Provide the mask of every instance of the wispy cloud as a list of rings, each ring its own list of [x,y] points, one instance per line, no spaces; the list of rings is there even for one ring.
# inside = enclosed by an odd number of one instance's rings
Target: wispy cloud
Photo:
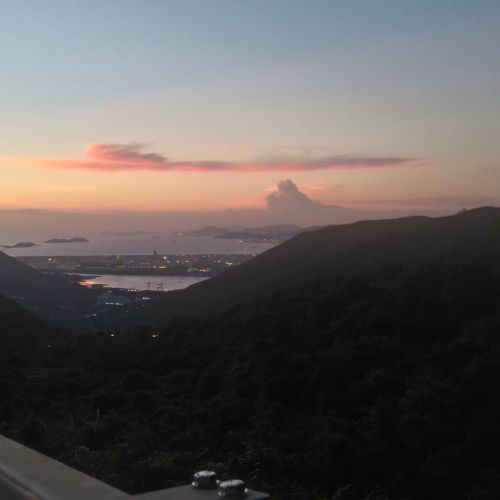
[[[17,157],[0,157],[2,164],[20,164],[48,168],[54,168],[68,170],[84,170],[100,172],[150,171],[161,172],[177,171],[190,172],[225,172],[244,173],[267,172],[292,172],[343,169],[390,168],[423,166],[425,163],[415,158],[392,156],[379,157],[343,155],[337,155],[317,157],[282,157],[238,162],[205,160],[207,161],[174,161],[161,154],[145,151],[148,145],[144,143],[135,142],[127,144],[106,144],[90,143],[87,147],[84,158]]]
[[[46,210],[42,209],[29,208],[23,209],[0,208],[0,214],[26,215],[30,215],[42,213],[46,213]]]

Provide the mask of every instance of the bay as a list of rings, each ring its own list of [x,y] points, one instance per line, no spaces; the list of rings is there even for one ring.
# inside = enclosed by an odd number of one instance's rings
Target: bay
[[[165,291],[169,291],[187,288],[192,285],[208,279],[204,277],[184,276],[170,276],[148,275],[116,275],[104,274],[100,276],[79,274],[79,276],[86,278],[79,282],[85,286],[100,285],[107,288],[117,288],[130,290],[147,291],[155,291],[160,290]]]

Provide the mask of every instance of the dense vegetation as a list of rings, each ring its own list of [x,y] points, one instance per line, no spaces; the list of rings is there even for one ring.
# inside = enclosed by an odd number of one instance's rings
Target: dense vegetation
[[[14,360],[19,359],[26,355],[29,358],[36,357],[42,345],[68,337],[62,331],[48,325],[7,297],[0,295],[0,343],[1,347],[0,352],[0,362],[5,363],[15,364]]]
[[[4,358],[0,431],[128,491],[143,491],[185,482],[193,470],[208,467],[246,479],[253,487],[272,492],[278,499],[388,499],[492,500],[500,497],[500,345],[500,220],[490,219],[481,231],[459,231],[449,242],[418,258],[402,258],[404,248],[394,243],[392,256],[374,258],[361,272],[320,273],[255,300],[232,307],[218,315],[171,320],[164,329],[144,327],[121,331],[106,331],[57,340],[15,360]],[[353,251],[358,258],[366,249]]]
[[[44,274],[17,260],[0,251],[0,293],[12,298],[42,319],[61,326],[69,326],[73,327],[88,323],[84,320],[85,316],[92,308],[96,301],[98,292],[81,286],[64,275]]]

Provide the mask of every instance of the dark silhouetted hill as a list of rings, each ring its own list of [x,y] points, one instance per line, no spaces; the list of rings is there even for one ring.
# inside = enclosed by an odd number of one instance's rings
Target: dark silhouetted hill
[[[49,342],[63,338],[63,332],[51,326],[44,322],[12,300],[0,294],[0,364],[12,356],[18,360],[21,356],[28,352],[35,352],[39,349],[41,345],[45,345]]]
[[[185,290],[173,292],[164,298],[139,308],[131,308],[124,317],[128,323],[160,324],[173,317],[185,315],[191,316],[218,313],[238,304],[269,296],[274,293],[289,287],[305,285],[319,279],[352,276],[364,276],[375,270],[395,268],[399,266],[413,266],[451,250],[456,245],[466,240],[472,245],[492,244],[492,240],[500,239],[500,208],[484,207],[445,217],[434,218],[419,216],[387,220],[366,221],[345,225],[331,226],[303,233],[280,245],[256,257],[209,280],[192,286]]]
[[[73,319],[80,315],[95,302],[95,294],[64,276],[58,275],[44,274],[0,251],[0,293],[11,298],[40,317],[55,323],[62,324],[71,323]]]
[[[27,340],[31,340],[35,337],[38,330],[46,327],[45,323],[42,322],[31,313],[24,309],[15,302],[0,294],[0,323],[2,326],[0,332],[0,342],[3,346],[7,336],[14,334],[19,337],[22,336]]]

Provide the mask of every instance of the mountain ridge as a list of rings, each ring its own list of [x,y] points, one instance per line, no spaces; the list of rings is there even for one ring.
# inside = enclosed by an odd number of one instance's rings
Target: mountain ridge
[[[63,325],[72,323],[75,314],[79,314],[95,302],[95,294],[84,287],[72,281],[65,276],[45,274],[0,251],[0,293],[14,300],[38,316],[45,320]]]
[[[194,316],[218,313],[238,304],[254,300],[293,286],[301,286],[326,276],[331,277],[352,276],[367,273],[372,269],[382,266],[412,265],[450,249],[461,237],[478,241],[496,234],[500,238],[500,207],[481,207],[452,215],[434,218],[423,216],[413,216],[396,219],[373,220],[361,221],[350,224],[327,226],[311,231],[306,231],[236,267],[187,289],[170,293],[164,298],[138,308],[130,308],[127,312],[127,322],[159,324],[176,316]]]

